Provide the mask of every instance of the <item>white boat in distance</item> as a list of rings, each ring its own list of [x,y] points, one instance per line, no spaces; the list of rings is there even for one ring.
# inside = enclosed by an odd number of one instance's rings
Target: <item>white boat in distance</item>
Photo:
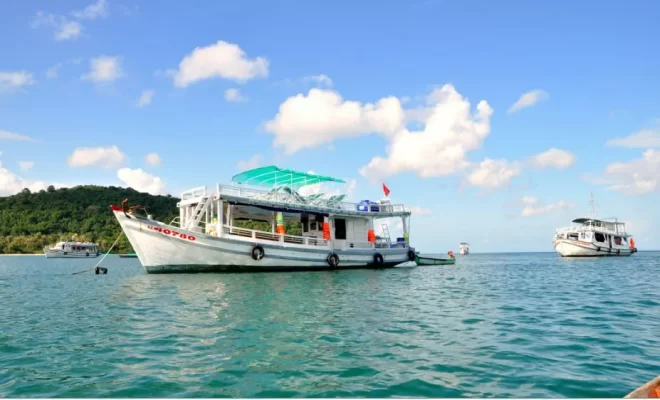
[[[590,202],[592,207],[592,216],[574,219],[570,227],[558,228],[553,238],[553,248],[563,257],[588,257],[611,256],[629,256],[637,251],[634,240],[626,231],[624,223],[618,222],[616,218],[596,218],[592,198]]]
[[[463,242],[459,244],[459,254],[462,255],[468,255],[470,251],[469,248],[469,244],[464,242]]]
[[[415,250],[408,244],[409,218],[412,213],[400,205],[394,205],[387,199],[374,202],[365,200],[357,204],[343,201],[345,195],[326,196],[321,193],[303,196],[298,191],[300,187],[327,182],[346,182],[336,178],[267,166],[246,171],[234,176],[231,185],[217,185],[215,193],[208,193],[206,186],[183,192],[178,206],[180,216],[168,223],[157,221],[148,216],[137,213],[141,206],[128,207],[125,198],[121,206],[111,205],[112,210],[147,273],[171,273],[238,271],[309,270],[355,268],[385,268],[415,260]],[[403,222],[403,237],[395,242],[376,240],[374,222],[379,219],[401,217]],[[236,221],[245,220],[267,221],[271,229],[267,231],[254,230],[236,226]],[[301,236],[286,234],[284,221],[301,223]],[[249,188],[244,185],[271,187],[269,191]]]
[[[44,248],[44,253],[47,258],[95,258],[99,256],[99,248],[95,243],[74,241],[70,241],[66,242],[62,241],[57,243],[53,246]]]

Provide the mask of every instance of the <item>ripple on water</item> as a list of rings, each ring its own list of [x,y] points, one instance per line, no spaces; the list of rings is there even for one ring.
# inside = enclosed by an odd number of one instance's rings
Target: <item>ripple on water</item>
[[[658,278],[660,254],[640,253],[626,260],[565,260],[550,254],[522,254],[472,255],[460,258],[455,266],[387,270],[308,273],[145,276],[136,260],[108,257],[109,275],[69,275],[81,268],[68,260],[52,263],[40,257],[0,257],[0,327],[0,396],[5,397],[532,397],[621,397],[656,375],[660,369],[660,304],[651,282]]]

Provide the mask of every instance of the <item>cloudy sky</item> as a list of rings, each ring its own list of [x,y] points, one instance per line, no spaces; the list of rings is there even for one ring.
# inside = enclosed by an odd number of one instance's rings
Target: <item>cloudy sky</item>
[[[383,181],[391,189],[390,199],[415,209],[410,240],[423,251],[457,250],[460,241],[468,241],[474,251],[550,251],[554,229],[589,211],[588,197],[593,191],[599,215],[625,220],[640,249],[660,249],[660,207],[660,54],[658,50],[660,3],[650,0],[631,2],[505,1],[501,2],[432,0],[335,2],[265,1],[180,1],[78,0],[1,2],[0,7],[0,195],[11,195],[25,188],[83,184],[122,185],[153,193],[177,194],[190,187],[227,181],[243,169],[270,164],[345,178],[352,200],[380,199]]]

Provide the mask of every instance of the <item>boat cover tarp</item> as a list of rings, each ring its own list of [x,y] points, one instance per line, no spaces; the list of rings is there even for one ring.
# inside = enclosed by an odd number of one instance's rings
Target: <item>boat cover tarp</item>
[[[295,188],[313,184],[318,184],[324,182],[334,182],[345,183],[345,181],[337,178],[309,173],[280,168],[276,166],[266,166],[245,171],[232,177],[232,182],[240,184],[245,184],[259,186],[271,187],[284,186],[284,185]]]

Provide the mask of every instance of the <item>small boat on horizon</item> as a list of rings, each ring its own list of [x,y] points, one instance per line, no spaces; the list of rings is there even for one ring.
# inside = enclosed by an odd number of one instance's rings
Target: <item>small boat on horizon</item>
[[[46,258],[95,258],[99,256],[99,248],[97,244],[89,242],[69,241],[61,241],[50,247],[46,246],[43,250]]]
[[[465,242],[463,242],[459,244],[459,254],[462,255],[467,255],[470,253],[469,244]]]
[[[552,242],[555,251],[563,257],[594,257],[617,256],[630,256],[637,251],[633,237],[625,231],[625,223],[619,221],[615,218],[596,218],[593,197],[590,201],[592,208],[591,217],[583,217],[574,219],[571,226],[557,229]]]
[[[122,258],[137,258],[137,254],[135,253],[127,253],[125,254],[119,254],[119,257]]]

